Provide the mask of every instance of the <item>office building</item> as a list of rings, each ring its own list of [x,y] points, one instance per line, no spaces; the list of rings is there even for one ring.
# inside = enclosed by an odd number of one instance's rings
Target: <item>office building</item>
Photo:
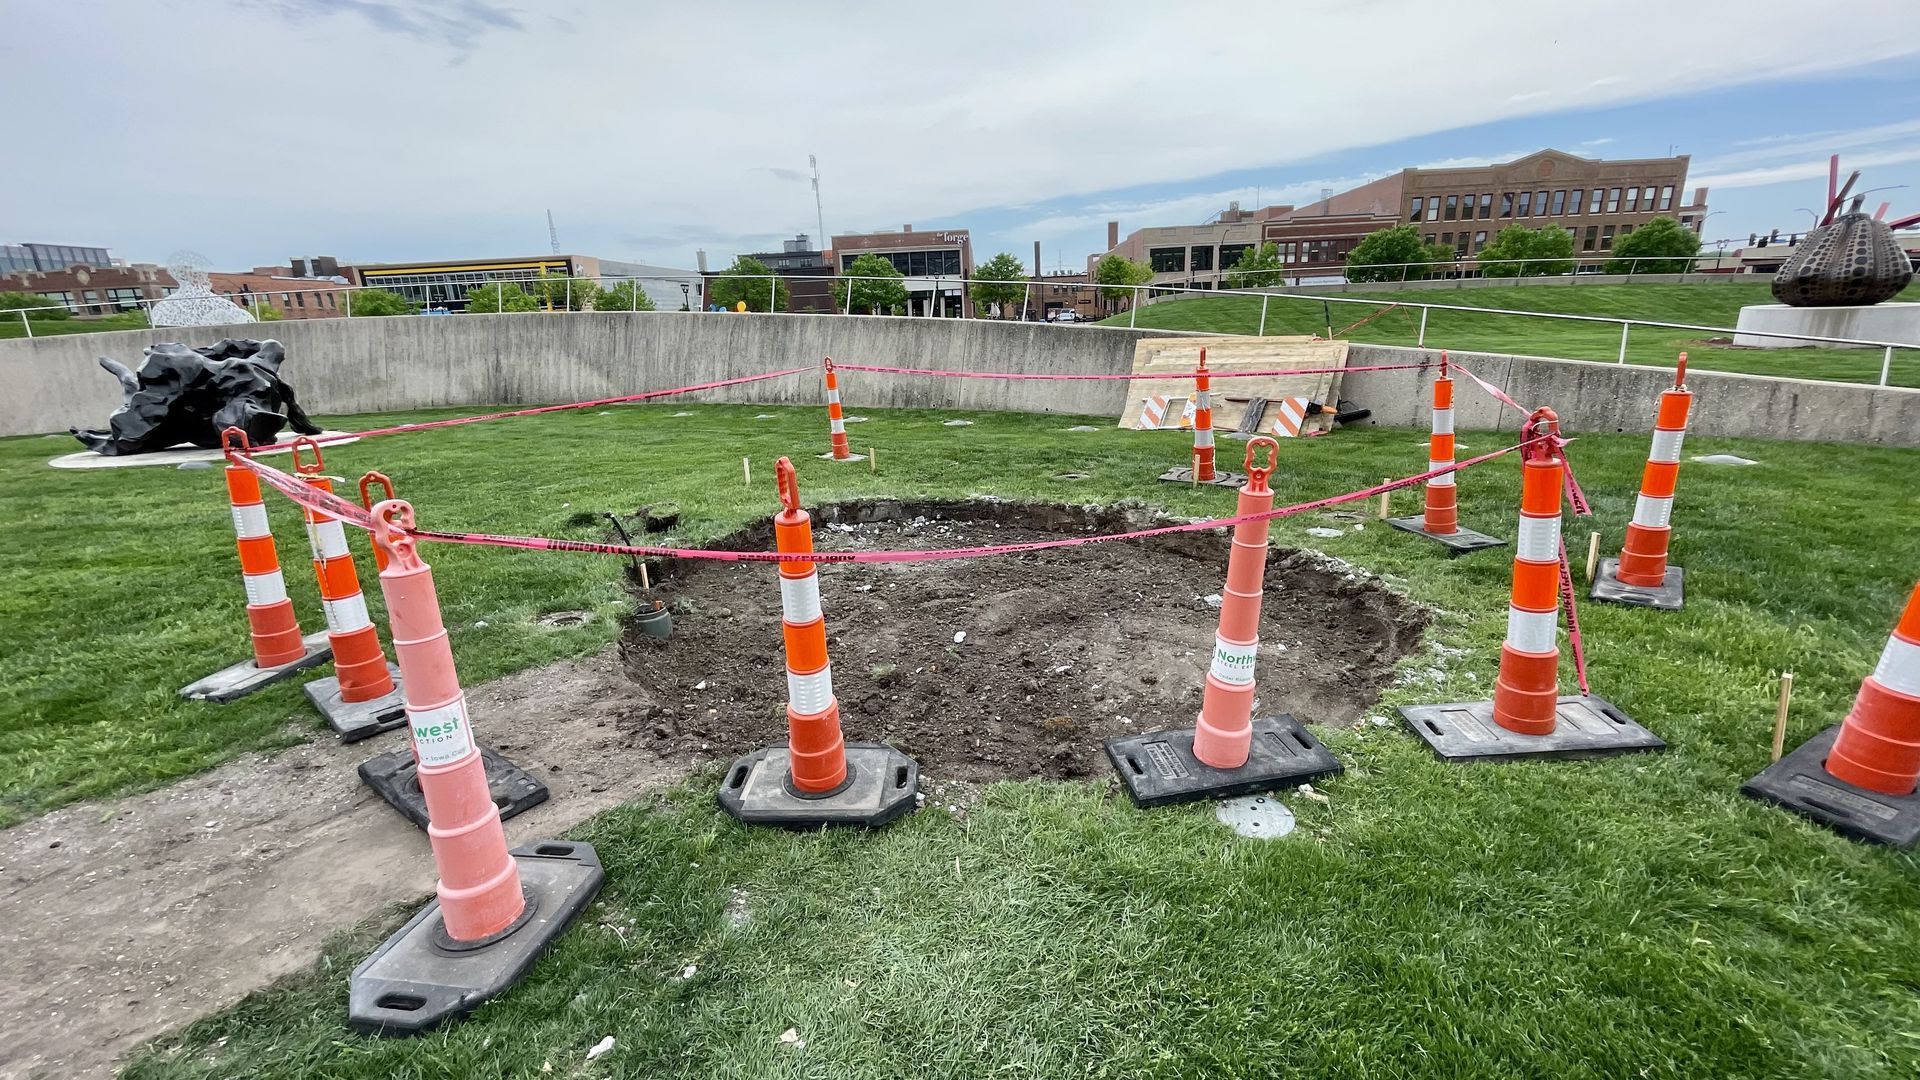
[[[1227,272],[1242,254],[1260,243],[1263,224],[1292,210],[1292,206],[1274,206],[1244,212],[1236,201],[1205,224],[1140,228],[1120,239],[1118,222],[1108,222],[1108,250],[1089,258],[1087,270],[1091,273],[1105,254],[1118,254],[1132,261],[1149,263],[1155,273],[1148,285],[1170,285],[1203,289],[1223,288]]]
[[[908,299],[906,314],[951,317],[972,317],[972,307],[962,280],[972,275],[973,263],[969,232],[965,228],[916,232],[910,223],[896,232],[885,231],[836,235],[832,239],[828,262],[843,274],[860,256],[877,255],[888,260],[905,276]]]
[[[825,313],[835,310],[831,278],[835,272],[826,252],[815,245],[808,234],[797,234],[793,239],[783,240],[780,252],[748,253],[738,257],[756,259],[785,280],[790,296],[788,311],[796,312]],[[725,271],[708,271],[703,269],[702,275],[709,280]]]
[[[430,307],[459,311],[465,310],[467,291],[496,281],[525,285],[544,276],[596,279],[601,286],[610,287],[623,280],[636,279],[657,310],[676,311],[689,299],[697,307],[700,276],[694,271],[578,255],[558,254],[537,256],[424,261],[400,263],[358,265],[353,269],[362,286],[395,292]]]
[[[77,266],[47,271],[23,270],[0,273],[0,292],[18,292],[39,295],[58,302],[80,315],[101,315],[140,308],[142,302],[161,299],[175,290],[177,282],[165,268],[148,264],[136,264],[129,266]]]
[[[76,266],[103,269],[113,266],[113,261],[107,249],[102,247],[32,243],[0,245],[0,274],[12,274],[31,271],[47,272],[64,271]]]

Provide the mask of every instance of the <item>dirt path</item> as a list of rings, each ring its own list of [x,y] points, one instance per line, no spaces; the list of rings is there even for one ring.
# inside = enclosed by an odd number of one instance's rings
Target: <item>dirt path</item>
[[[404,732],[395,732],[345,748],[323,737],[273,756],[252,755],[158,791],[111,802],[73,805],[0,833],[0,1032],[0,1077],[112,1075],[116,1060],[141,1042],[219,1008],[315,961],[326,937],[388,904],[425,898],[435,879],[427,839],[360,784],[354,767],[373,753],[403,746]],[[513,675],[473,689],[469,696],[480,735],[549,784],[552,799],[506,823],[510,843],[553,834],[678,776],[691,759],[658,760],[630,734],[631,694],[611,652]]]

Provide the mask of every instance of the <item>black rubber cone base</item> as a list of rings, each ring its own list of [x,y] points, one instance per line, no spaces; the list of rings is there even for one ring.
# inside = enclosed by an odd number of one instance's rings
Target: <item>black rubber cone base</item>
[[[362,763],[357,771],[364,782],[417,827],[426,829],[429,819],[412,752],[410,747],[377,755]],[[480,749],[490,793],[503,821],[548,799],[550,793],[545,785],[489,747],[482,745]]]
[[[1841,726],[1835,725],[1817,735],[1741,786],[1742,794],[1779,805],[1810,818],[1852,838],[1906,848],[1920,840],[1920,791],[1904,796],[1893,796],[1852,785],[1829,774],[1823,767]]]
[[[1199,482],[1208,485],[1238,489],[1248,482],[1247,475],[1216,470],[1214,480]],[[1159,481],[1183,484],[1194,484],[1192,467],[1178,467],[1158,476]]]
[[[1398,707],[1407,725],[1443,760],[1460,762],[1516,760],[1530,758],[1589,758],[1629,752],[1665,749],[1665,743],[1603,698],[1571,695],[1558,698],[1557,725],[1551,734],[1535,736],[1510,731],[1493,722],[1491,701]]]
[[[1236,769],[1217,769],[1199,761],[1193,754],[1194,730],[1186,729],[1153,732],[1106,740],[1105,751],[1135,804],[1143,808],[1277,790],[1343,772],[1345,767],[1310,733],[1289,714],[1253,719],[1253,734],[1248,761]]]
[[[915,808],[918,791],[918,765],[913,759],[888,746],[870,743],[847,743],[844,748],[849,780],[838,790],[824,797],[804,797],[789,787],[788,745],[779,744],[757,750],[738,759],[729,767],[717,796],[721,808],[743,823],[793,828],[811,828],[826,825],[875,827],[889,823]]]
[[[512,850],[529,908],[520,923],[477,948],[450,940],[446,935],[438,900],[431,901],[354,970],[350,980],[348,1026],[359,1033],[387,1036],[408,1036],[423,1033],[446,1021],[466,1014],[517,984],[545,949],[576,920],[601,889],[605,876],[592,846],[574,841],[537,841]]]
[[[1680,610],[1683,606],[1683,584],[1684,572],[1680,567],[1669,565],[1661,585],[1654,587],[1632,586],[1619,581],[1617,575],[1619,562],[1618,558],[1602,558],[1598,564],[1590,596],[1595,600],[1666,610]]]
[[[337,676],[329,676],[306,683],[302,688],[309,700],[345,744],[355,742],[406,725],[405,705],[397,666],[390,661],[387,665],[395,689],[381,697],[359,702],[345,702],[340,695],[340,684]]]
[[[1505,545],[1505,540],[1462,527],[1450,534],[1440,534],[1427,531],[1424,527],[1424,514],[1411,516],[1387,519],[1387,523],[1392,527],[1431,539],[1448,548],[1452,553],[1456,554]]]
[[[303,638],[304,654],[298,659],[287,664],[269,668],[258,667],[252,658],[227,667],[194,682],[180,690],[181,696],[194,700],[205,700],[223,704],[269,686],[332,659],[331,647],[325,632],[307,635]]]

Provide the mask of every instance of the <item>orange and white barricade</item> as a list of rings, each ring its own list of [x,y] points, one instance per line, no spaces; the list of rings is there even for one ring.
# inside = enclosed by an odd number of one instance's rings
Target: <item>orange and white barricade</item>
[[[1905,848],[1920,838],[1920,700],[1920,585],[1914,586],[1873,670],[1864,679],[1843,722],[1820,733],[1742,786],[1745,793],[1785,805],[1851,836]]]
[[[1684,570],[1669,564],[1671,515],[1682,448],[1693,397],[1685,386],[1686,353],[1679,356],[1673,387],[1661,393],[1649,457],[1644,468],[1641,486],[1619,557],[1600,560],[1591,594],[1595,599],[1679,611],[1684,604]]]
[[[831,358],[827,357],[824,362],[825,372],[825,391],[829,418],[830,438],[830,452],[820,457],[840,462],[853,462],[865,460],[865,455],[855,454],[851,452],[845,429],[845,422],[838,381],[837,370]]]
[[[302,689],[343,741],[356,742],[405,723],[404,700],[397,687],[397,669],[388,663],[364,598],[342,523],[322,510],[302,507],[335,666],[335,675],[310,681]],[[327,494],[334,494],[333,478],[322,474],[324,465],[319,445],[304,435],[295,440],[292,452],[295,471],[307,485]]]
[[[303,635],[286,588],[257,473],[239,463],[239,456],[249,454],[248,438],[240,428],[227,428],[222,435],[222,448],[228,459],[224,472],[246,598],[246,611],[253,656],[184,687],[180,694],[191,699],[226,703],[327,660],[331,653],[324,634]]]
[[[475,738],[431,573],[414,548],[412,507],[391,499],[374,507],[375,542],[388,547],[389,565],[380,575],[401,672],[418,783],[430,821],[427,830],[439,879],[435,898],[355,969],[350,979],[348,1024],[359,1032],[386,1035],[416,1034],[472,1010],[517,983],[540,953],[571,924],[599,892],[605,877],[592,846],[574,841],[538,840],[509,852],[480,746]]]
[[[1489,535],[1461,527],[1458,521],[1458,487],[1455,472],[1440,472],[1426,480],[1424,511],[1419,515],[1387,519],[1393,527],[1437,541],[1456,554],[1501,545],[1504,541]],[[1455,465],[1454,383],[1449,374],[1448,354],[1443,350],[1440,358],[1439,375],[1434,379],[1427,472],[1448,469]]]
[[[1272,402],[1276,409],[1276,416],[1271,428],[1273,434],[1278,437],[1287,438],[1299,437],[1303,431],[1311,404],[1308,398],[1299,396],[1289,396],[1276,399]]]
[[[1278,448],[1272,437],[1258,436],[1249,441],[1245,459],[1248,481],[1239,491],[1220,616],[1204,681],[1201,713],[1191,729],[1150,732],[1106,741],[1106,752],[1134,801],[1143,807],[1271,790],[1340,772],[1343,766],[1288,713],[1253,719],[1263,575],[1268,550],[1270,520],[1261,516],[1272,510],[1275,495],[1268,483]],[[1267,451],[1265,465],[1255,465],[1255,451]]]
[[[1522,451],[1522,500],[1515,548],[1505,634],[1491,700],[1399,707],[1403,719],[1441,758],[1452,761],[1501,760],[1528,757],[1580,757],[1663,748],[1665,743],[1603,699],[1587,694],[1562,696],[1559,691],[1559,619],[1563,596],[1572,594],[1561,536],[1562,493],[1565,475],[1557,415],[1542,407],[1529,418]]]
[[[873,743],[844,742],[840,706],[834,694],[816,563],[796,558],[779,562],[778,574],[788,693],[788,742],[752,752],[731,764],[718,795],[719,804],[731,815],[749,824],[807,827],[832,824],[879,826],[913,809],[918,791],[918,764],[893,748]],[[810,515],[800,507],[796,473],[789,458],[776,462],[776,482],[783,510],[773,520],[777,552],[803,557],[814,553]]]

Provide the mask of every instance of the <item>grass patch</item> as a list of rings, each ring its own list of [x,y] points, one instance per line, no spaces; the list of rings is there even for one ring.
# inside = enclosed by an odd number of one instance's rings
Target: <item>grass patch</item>
[[[101,316],[76,317],[62,320],[37,319],[32,321],[31,336],[40,337],[125,330],[146,329],[149,325],[146,313],[142,311],[130,311]],[[0,317],[0,339],[29,337],[17,314]]]
[[[1200,806],[1138,813],[1102,783],[996,784],[970,813],[925,812],[876,834],[797,835],[738,827],[711,806],[710,776],[582,827],[610,868],[607,894],[516,991],[445,1031],[414,1041],[367,1041],[344,1033],[345,975],[397,916],[336,941],[320,967],[160,1043],[129,1066],[131,1077],[557,1075],[883,1077],[887,1075],[1909,1077],[1920,1067],[1920,868],[1914,856],[1856,844],[1737,795],[1738,783],[1764,764],[1776,672],[1798,673],[1792,744],[1838,718],[1872,665],[1920,559],[1914,500],[1900,479],[1920,464],[1917,451],[1697,438],[1687,453],[1739,452],[1760,466],[1682,470],[1675,549],[1692,587],[1684,613],[1583,605],[1596,689],[1670,741],[1668,753],[1598,762],[1448,767],[1397,728],[1319,729],[1350,772],[1324,785],[1329,804],[1290,797],[1301,829],[1279,843],[1236,842]],[[245,652],[240,590],[218,470],[69,473],[44,468],[60,441],[0,440],[0,509],[21,525],[0,538],[1,765],[9,821],[67,801],[157,784],[250,749],[322,733],[294,686],[217,708],[178,701],[177,686]],[[874,410],[854,441],[881,447],[880,473],[815,460],[826,441],[821,410],[669,404],[540,417],[353,444],[328,453],[330,472],[387,471],[427,526],[599,538],[598,513],[672,499],[689,513],[676,538],[713,537],[772,510],[771,459],[792,453],[808,502],[881,494],[1024,496],[1077,502],[1145,499],[1180,514],[1225,514],[1233,494],[1149,482],[1187,447],[1179,433],[1064,432],[1082,418]],[[624,608],[614,558],[429,546],[456,652],[468,683],[606,644],[611,618],[556,632],[532,623],[547,610]],[[1438,612],[1430,638],[1456,651],[1421,653],[1382,705],[1487,694],[1504,625],[1508,552],[1458,558],[1376,524],[1329,541],[1306,537],[1315,515],[1275,523],[1276,544],[1318,547],[1382,575]],[[1284,444],[1276,478],[1282,502],[1323,495],[1421,467],[1423,433],[1379,428]],[[1580,437],[1573,458],[1616,550],[1647,447],[1643,436]],[[1462,478],[1463,523],[1510,537],[1519,469],[1505,460]],[[311,624],[318,610],[292,510],[269,502],[296,604]],[[445,411],[328,420],[347,427],[451,415]],[[618,1048],[587,1066],[584,1050],[611,1033]],[[1466,432],[1468,453],[1494,448],[1503,435]],[[753,456],[756,485],[741,485],[740,456]]]
[[[1774,302],[1764,281],[1747,284],[1520,285],[1348,295],[1378,304],[1322,303],[1315,297],[1274,297],[1267,303],[1266,332],[1273,335],[1325,334],[1329,314],[1335,331],[1395,303],[1423,303],[1734,327],[1741,306]],[[1764,350],[1707,344],[1700,332],[1635,326],[1628,338],[1628,363],[1667,366],[1684,349],[1694,368],[1796,378],[1877,383],[1883,357],[1879,350],[1823,348]],[[1429,315],[1425,340],[1432,347],[1610,362],[1618,359],[1620,332],[1618,326],[1436,310]],[[1252,335],[1260,329],[1261,298],[1238,295],[1157,301],[1138,310],[1136,326]],[[1367,343],[1412,346],[1419,340],[1420,310],[1399,307],[1339,337]],[[1895,350],[1890,383],[1920,387],[1920,349]],[[1899,302],[1920,302],[1920,284],[1896,297]],[[1108,325],[1128,326],[1127,314],[1105,320]]]

